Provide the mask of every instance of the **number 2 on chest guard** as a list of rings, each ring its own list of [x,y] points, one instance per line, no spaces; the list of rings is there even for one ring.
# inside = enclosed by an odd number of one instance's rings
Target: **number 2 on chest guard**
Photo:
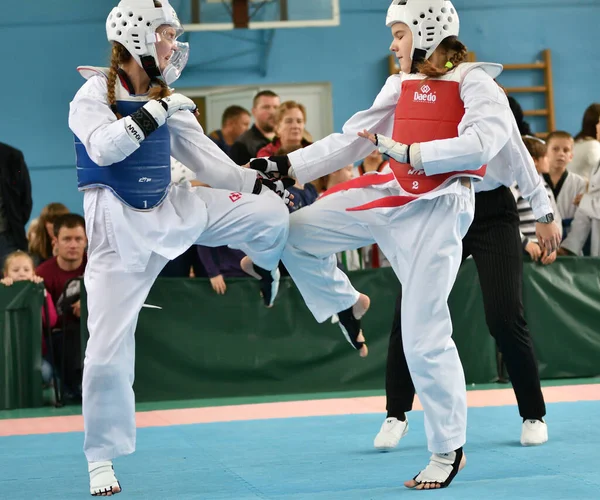
[[[413,181],[413,185],[412,186],[413,190],[418,190],[419,186],[419,182],[417,181]]]

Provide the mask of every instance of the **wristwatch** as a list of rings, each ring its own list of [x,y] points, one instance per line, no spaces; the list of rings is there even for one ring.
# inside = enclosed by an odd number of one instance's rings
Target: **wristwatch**
[[[536,220],[538,223],[547,224],[548,224],[554,221],[554,215],[551,213],[549,213]]]

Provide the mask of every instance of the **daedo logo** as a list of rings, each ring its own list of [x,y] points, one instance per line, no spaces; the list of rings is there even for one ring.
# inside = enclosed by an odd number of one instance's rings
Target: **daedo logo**
[[[426,83],[420,88],[420,92],[416,91],[414,93],[414,101],[416,102],[435,103],[437,99],[436,93],[430,93],[431,89]]]

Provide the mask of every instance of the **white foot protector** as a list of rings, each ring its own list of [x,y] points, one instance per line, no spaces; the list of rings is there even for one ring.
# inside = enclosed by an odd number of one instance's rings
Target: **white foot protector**
[[[430,457],[430,461],[426,468],[421,471],[413,480],[414,488],[423,485],[425,489],[436,489],[445,488],[450,485],[457,473],[465,467],[466,463],[466,456],[463,452],[462,447],[458,450],[453,452],[440,454],[435,453]]]
[[[547,424],[539,420],[527,420],[522,424],[521,444],[524,446],[531,446],[540,445],[548,441],[548,431]]]
[[[398,444],[402,437],[404,437],[407,433],[409,428],[408,423],[408,419],[401,421],[394,417],[390,418],[386,418],[374,440],[374,448],[381,451],[388,451],[394,449]]]
[[[106,496],[119,493],[121,491],[121,487],[115,475],[112,463],[111,461],[105,461],[101,462],[88,462],[88,469],[90,476],[90,492],[92,496]]]

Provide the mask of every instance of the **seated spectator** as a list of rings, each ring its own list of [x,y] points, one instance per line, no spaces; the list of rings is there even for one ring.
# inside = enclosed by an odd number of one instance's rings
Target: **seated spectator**
[[[256,157],[267,157],[284,153],[279,151],[287,151],[291,152],[302,147],[305,147],[311,144],[305,137],[305,128],[307,116],[306,109],[302,104],[294,101],[285,101],[277,108],[275,116],[275,134],[270,142],[258,151]]]
[[[81,387],[82,365],[80,333],[80,280],[76,279],[83,276],[87,262],[86,249],[87,243],[84,218],[80,215],[70,213],[61,216],[56,219],[53,227],[56,240],[56,256],[47,260],[36,268],[37,274],[44,279],[45,286],[52,298],[57,310],[59,321],[58,326],[59,332],[54,333],[52,338],[55,357],[53,366],[60,366],[56,356],[64,351],[64,358],[65,373],[62,375],[66,398],[79,401],[81,397]]]
[[[275,134],[275,114],[280,104],[280,100],[278,95],[271,91],[266,90],[260,92],[254,97],[253,102],[252,115],[254,119],[254,124],[236,140],[231,149],[230,154],[230,158],[239,165],[246,165],[251,159],[255,157],[260,149],[271,142]]]
[[[573,160],[568,167],[569,172],[575,173],[587,179],[589,179],[592,172],[600,162],[600,142],[596,136],[596,128],[600,120],[600,103],[594,103],[587,108],[582,119],[582,128],[575,138],[575,142],[573,152]]]
[[[353,176],[354,166],[350,164],[326,176],[320,178],[313,182],[317,185],[317,189],[319,193],[319,196],[323,194],[328,190],[344,182],[351,180]]]
[[[366,157],[356,168],[353,173],[353,177],[358,177],[366,173],[373,172],[381,172],[387,169],[389,170],[389,160],[380,153],[378,149],[376,149]]]
[[[18,250],[6,256],[3,268],[3,277],[0,281],[0,283],[6,286],[11,286],[13,283],[21,281],[31,281],[35,283],[39,283],[43,282],[43,278],[35,275],[33,259],[25,252]],[[44,289],[46,308],[42,307],[42,328],[55,328],[57,321],[57,313],[51,295]],[[48,387],[52,385],[52,375],[53,371],[51,361],[48,355],[48,350],[44,334],[42,334],[42,362],[41,371],[43,384]],[[44,314],[46,309],[48,314]]]
[[[69,213],[68,208],[61,203],[50,203],[43,208],[35,224],[32,222],[33,229],[31,231],[29,241],[29,252],[37,266],[43,262],[56,255],[53,224],[59,216]]]
[[[516,201],[520,220],[520,231],[524,252],[528,254],[533,261],[540,261],[544,264],[550,264],[555,261],[556,255],[555,251],[548,256],[546,252],[538,243],[536,235],[536,220],[529,202],[522,195],[517,184],[511,186],[511,190]],[[530,136],[524,136],[523,140],[526,147],[533,159],[536,169],[542,180],[547,191],[557,224],[562,228],[562,223],[553,193],[547,183],[542,176],[549,173],[549,166],[547,154],[547,147],[545,142],[538,138]]]
[[[240,264],[245,255],[242,251],[223,246],[213,248],[204,246],[197,245],[196,248],[200,261],[205,269],[213,289],[218,294],[225,294],[226,290],[226,285],[225,278],[238,277],[248,277],[248,274],[243,271]]]
[[[306,119],[306,110],[303,105],[294,101],[285,101],[277,110],[275,121],[275,130],[276,134],[271,143],[262,148],[257,154],[257,157],[266,157],[286,154],[311,144],[304,138]],[[314,203],[318,197],[318,193],[316,187],[310,183],[304,185],[297,183],[287,190],[294,196],[293,202],[293,206],[288,206],[291,213],[303,207]]]
[[[567,235],[577,207],[575,201],[579,195],[581,195],[587,190],[587,181],[579,175],[568,172],[568,166],[573,158],[573,153],[574,141],[572,137],[568,132],[560,131],[550,133],[546,140],[548,161],[549,163],[549,173],[543,175],[543,177],[552,190],[558,208],[558,212],[562,220],[563,230],[563,237]]]
[[[590,178],[588,192],[577,198],[575,202],[578,206],[571,228],[572,229],[568,237],[563,242],[559,251],[559,255],[570,255],[568,254],[580,255],[588,237],[591,236],[590,255],[596,257],[600,257],[600,160],[597,166],[592,170]],[[597,137],[600,142],[600,121],[597,125]]]
[[[240,106],[234,105],[225,109],[222,116],[221,129],[215,130],[208,135],[219,147],[226,154],[231,157],[231,149],[236,140],[249,129],[251,121],[250,113],[244,108]]]

